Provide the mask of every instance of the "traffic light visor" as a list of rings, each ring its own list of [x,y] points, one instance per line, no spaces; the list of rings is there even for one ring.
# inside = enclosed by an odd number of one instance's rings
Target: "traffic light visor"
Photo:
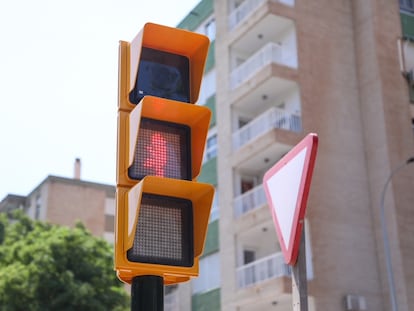
[[[120,111],[118,121],[117,185],[132,187],[146,176],[155,176],[186,180],[194,180],[200,172],[211,113],[210,109],[204,106],[184,104],[180,102],[152,96],[145,96],[137,106],[130,112]]]
[[[120,109],[128,111],[133,109],[133,105],[137,105],[144,96],[149,95],[194,104],[198,99],[210,40],[204,35],[184,30],[151,23],[147,23],[137,36],[129,43],[124,41],[120,41],[120,90],[121,98],[119,104]]]
[[[147,218],[150,214],[140,212],[143,206],[150,209],[154,206],[161,208],[157,211],[162,213],[162,209],[174,208],[174,214],[182,213],[182,218],[172,219],[168,221],[179,221],[183,234],[191,233],[190,236],[194,234],[194,238],[190,238],[182,239],[183,242],[190,242],[194,244],[194,251],[189,252],[196,257],[201,255],[204,244],[211,206],[214,194],[214,187],[208,184],[153,176],[147,176],[133,187],[126,196],[127,202],[123,203],[127,208],[125,228],[128,239],[124,249],[126,251],[132,249],[135,242],[140,221],[140,217],[144,216]],[[150,226],[159,226],[158,223],[161,216],[156,213],[151,215],[152,217]],[[187,226],[187,219],[191,219],[193,225]],[[190,213],[187,209],[191,209]]]
[[[208,225],[211,206],[214,194],[214,187],[208,184],[153,176],[147,176],[132,188],[126,187],[117,187],[117,193],[116,224],[115,265],[119,278],[125,282],[130,283],[133,277],[139,275],[159,275],[164,277],[164,284],[172,284],[187,281],[190,277],[198,275],[199,259],[203,251]]]

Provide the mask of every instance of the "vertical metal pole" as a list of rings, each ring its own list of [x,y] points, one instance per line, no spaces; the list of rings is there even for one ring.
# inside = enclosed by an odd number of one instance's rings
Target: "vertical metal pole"
[[[388,280],[388,284],[390,291],[390,303],[392,311],[398,311],[397,297],[392,266],[391,253],[390,245],[389,241],[386,221],[385,216],[385,206],[384,208],[385,200],[386,190],[394,175],[407,165],[414,162],[414,157],[411,157],[402,164],[397,167],[391,172],[386,181],[384,185],[383,189],[381,193],[380,206],[380,217],[382,233],[386,266],[387,276]]]
[[[164,311],[164,293],[163,278],[158,276],[148,275],[143,276],[138,276],[133,278],[131,290],[131,311]]]
[[[298,254],[298,258],[296,264],[292,268],[292,295],[293,311],[307,311],[308,309],[307,279],[306,264],[305,236],[305,226],[303,226],[300,245]]]

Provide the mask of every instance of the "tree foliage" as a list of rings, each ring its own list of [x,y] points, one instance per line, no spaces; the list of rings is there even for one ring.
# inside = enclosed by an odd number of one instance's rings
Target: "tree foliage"
[[[13,220],[8,219],[5,214],[0,214],[0,311],[26,311],[69,310],[126,310],[129,303],[127,295],[122,284],[117,278],[114,271],[112,258],[113,254],[111,246],[105,240],[92,236],[80,223],[73,229],[32,220],[21,214],[16,214]]]

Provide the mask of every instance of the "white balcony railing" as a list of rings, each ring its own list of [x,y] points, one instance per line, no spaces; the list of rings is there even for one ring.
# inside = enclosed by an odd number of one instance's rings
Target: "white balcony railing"
[[[266,204],[266,196],[264,190],[263,185],[260,185],[238,196],[234,200],[234,205],[235,217],[237,218],[246,213],[257,208]]]
[[[275,108],[271,108],[241,128],[236,131],[232,134],[233,146],[233,150],[237,150],[237,149],[261,135],[268,132],[274,128],[278,128],[295,132],[300,132],[302,128],[301,125],[301,119],[300,115],[287,112],[285,110],[274,107]]]
[[[268,0],[246,0],[229,14],[229,29],[232,30],[244,20],[248,17],[255,12],[255,10],[259,7],[265,2]]]
[[[282,277],[291,275],[291,268],[284,261],[283,254],[280,252],[260,259],[253,262],[237,268],[237,276],[238,288],[244,288],[270,279]]]
[[[231,89],[235,89],[243,83],[248,80],[261,69],[265,66],[274,63],[278,63],[288,66],[291,62],[289,58],[284,59],[282,51],[283,47],[282,45],[276,43],[270,42],[264,46],[231,72],[230,77],[230,85]]]
[[[176,291],[172,291],[174,292],[165,295],[164,298],[164,310],[167,311],[178,311],[180,310],[179,307],[178,292]]]
[[[252,14],[265,2],[267,2],[267,0],[246,0],[240,5],[230,13],[228,22],[229,24],[229,29],[232,30],[238,26],[239,24],[245,20]],[[294,6],[295,0],[272,0],[275,2],[279,2],[290,6]]]

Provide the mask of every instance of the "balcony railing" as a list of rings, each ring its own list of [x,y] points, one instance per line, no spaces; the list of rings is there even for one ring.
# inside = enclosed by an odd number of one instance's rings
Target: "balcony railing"
[[[174,292],[165,295],[164,298],[164,310],[167,311],[179,311],[179,304],[178,295],[177,291],[172,291]]]
[[[279,252],[263,258],[238,268],[237,269],[237,276],[238,288],[244,288],[270,279],[282,277],[291,275],[291,270],[290,266],[286,265],[284,261],[283,254]]]
[[[269,42],[259,50],[251,56],[244,62],[232,71],[230,75],[230,85],[231,89],[235,89],[243,83],[250,79],[250,78],[264,67],[270,64],[275,63],[295,68],[296,67],[295,52],[288,50],[288,48],[279,43]]]
[[[231,30],[233,29],[244,20],[249,16],[259,7],[268,0],[246,0],[234,10],[230,13],[229,18],[229,29]]]
[[[242,194],[234,199],[235,218],[237,218],[246,213],[257,208],[266,204],[266,196],[264,190],[263,185],[260,185]]]
[[[302,128],[301,125],[301,119],[300,115],[287,112],[285,110],[274,107],[268,110],[235,132],[234,132],[232,136],[233,144],[233,150],[236,150],[261,135],[268,132],[274,128],[278,128],[287,130],[295,132],[300,132]]]
[[[230,75],[230,85],[231,89],[235,89],[243,83],[248,80],[261,69],[266,66],[272,63],[277,63],[288,66],[291,63],[290,58],[284,58],[282,54],[287,54],[282,52],[283,46],[276,43],[270,42],[263,47],[255,53],[239,66],[232,71]]]
[[[229,29],[232,30],[238,26],[239,24],[245,20],[259,8],[263,3],[267,2],[267,0],[246,0],[234,10],[230,13],[229,18]],[[275,2],[279,2],[293,7],[295,0],[272,0]]]

